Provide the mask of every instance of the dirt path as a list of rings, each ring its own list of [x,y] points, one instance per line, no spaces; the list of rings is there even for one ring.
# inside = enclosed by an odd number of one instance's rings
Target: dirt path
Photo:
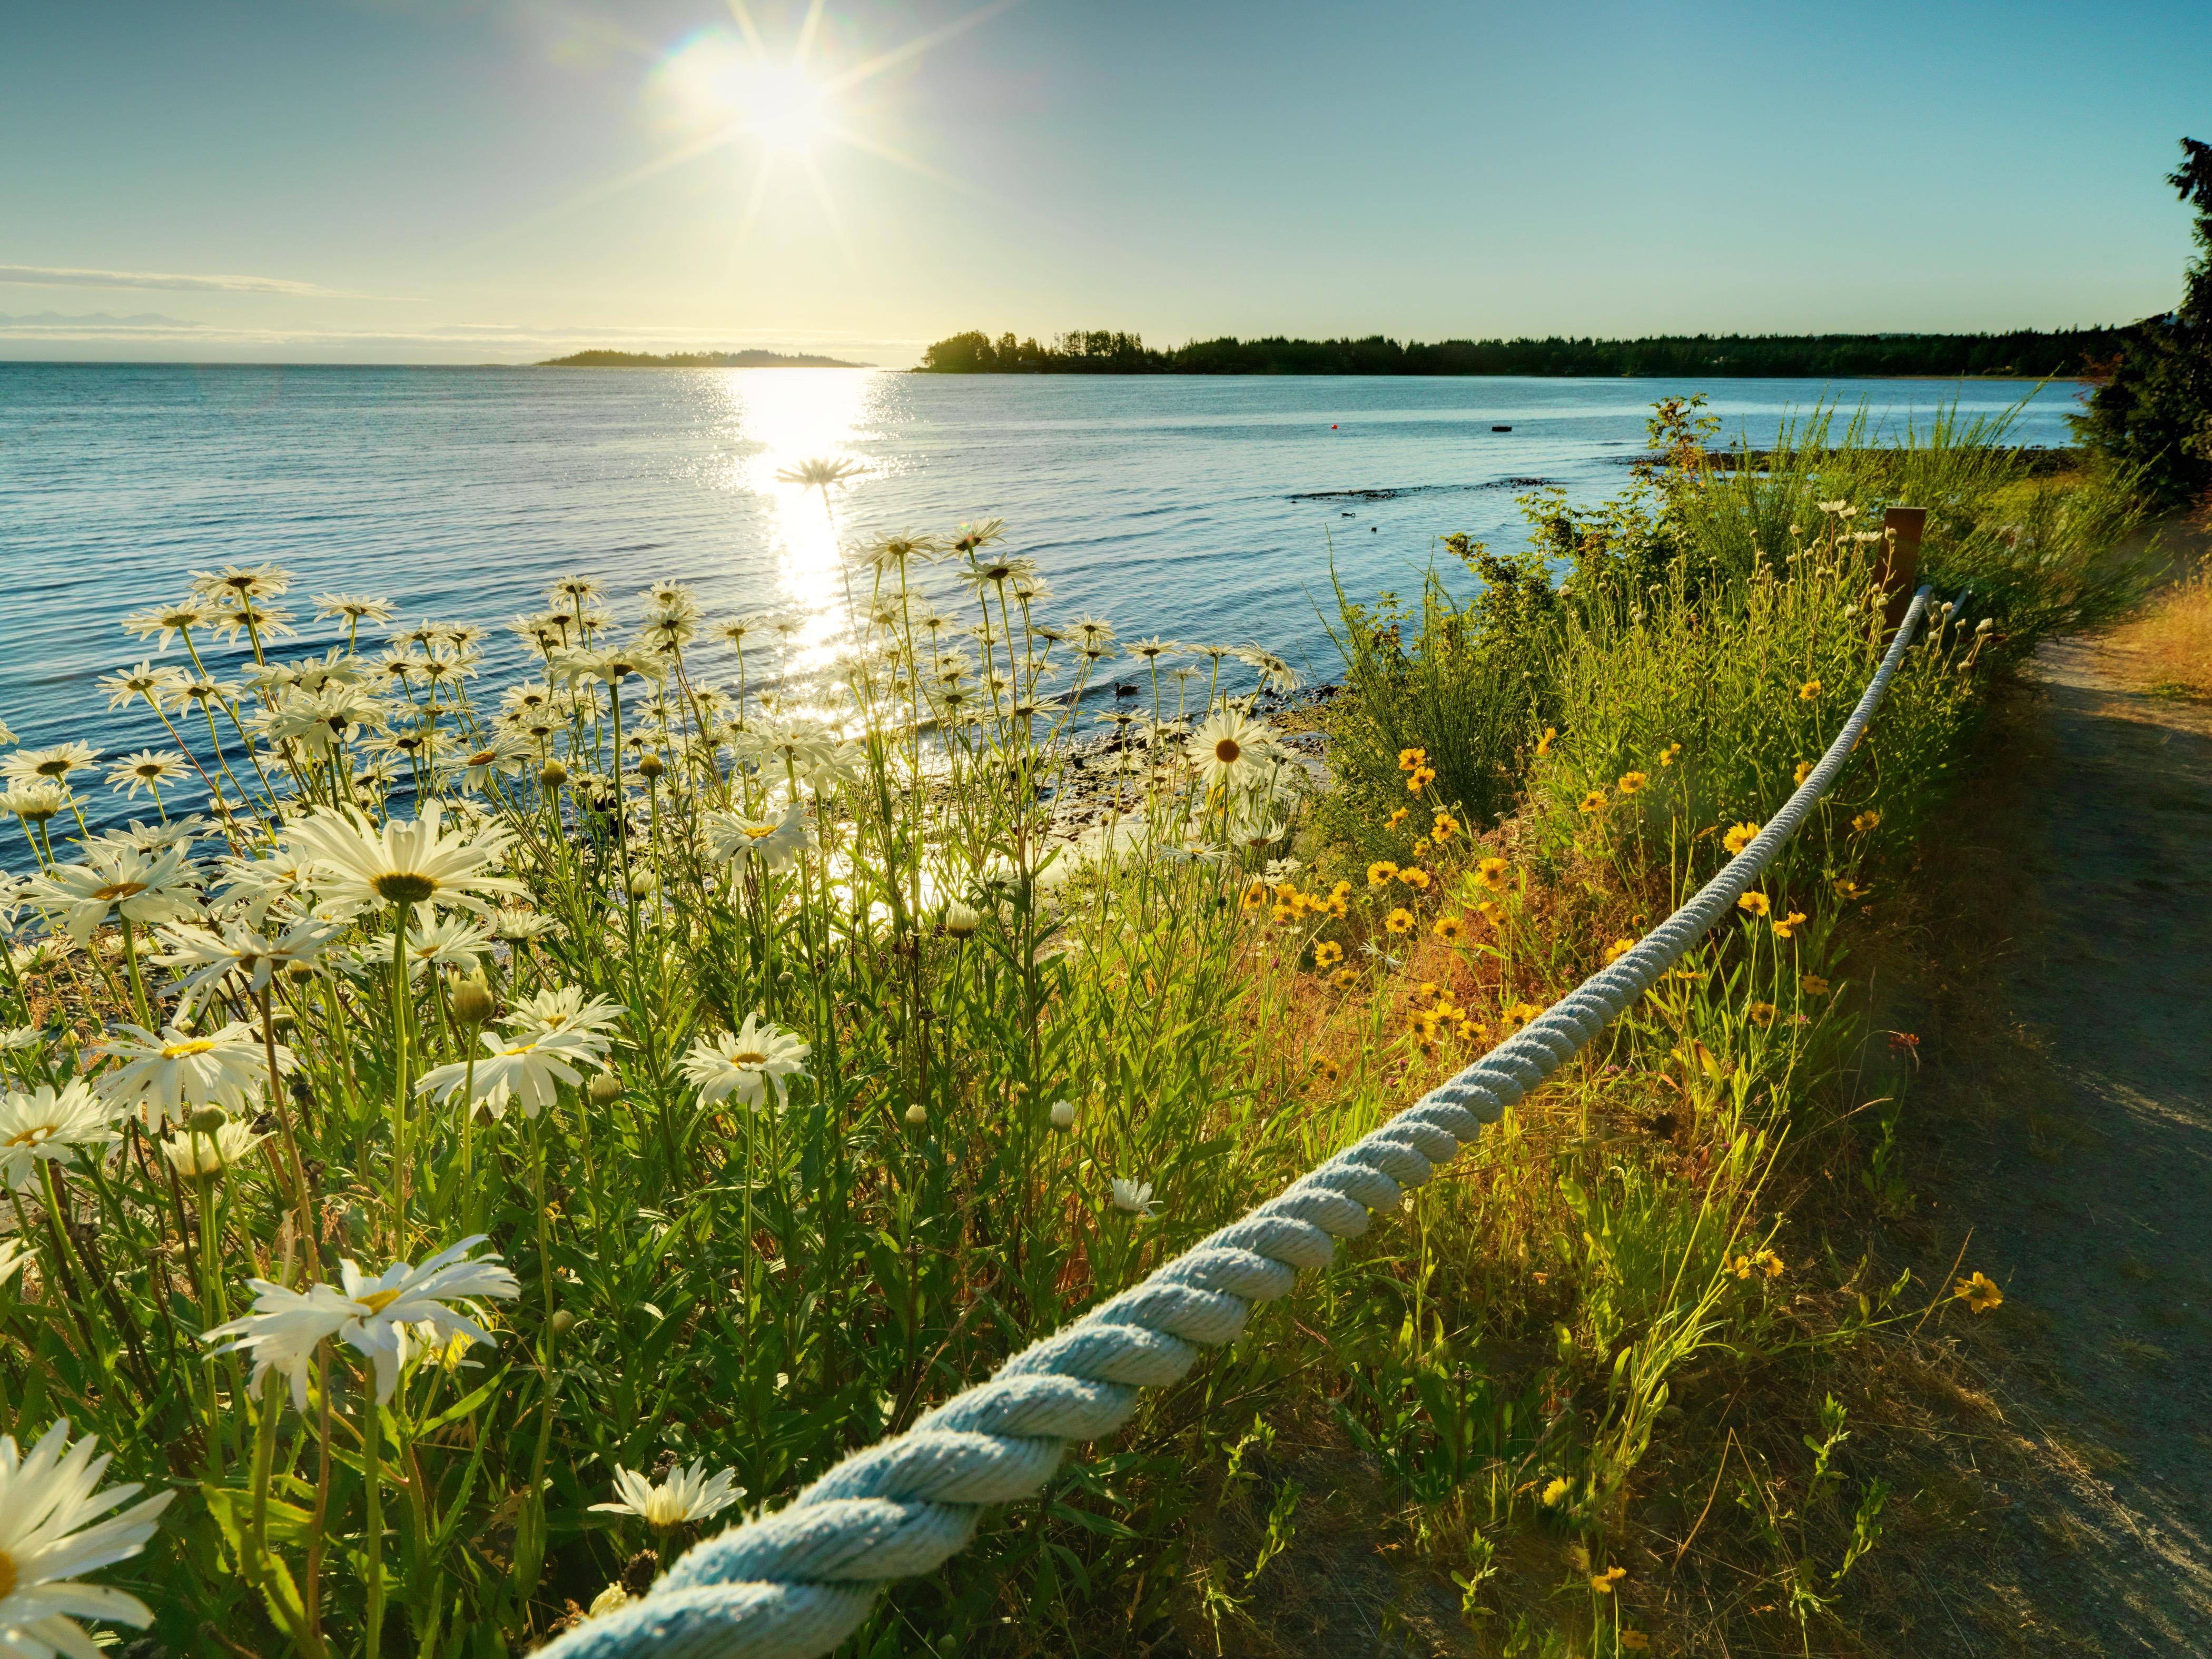
[[[1947,1117],[1941,1203],[1974,1230],[1967,1266],[1986,1266],[2005,1291],[2005,1308],[1976,1327],[1967,1363],[1985,1381],[2010,1452],[1975,1462],[1985,1547],[1967,1651],[2112,1655],[2212,1653],[2212,708],[2134,692],[2126,656],[2108,644],[2072,640],[2045,647],[2033,668],[2044,699],[2010,845],[1991,848],[1992,902],[2026,900],[2000,1000],[2028,1053],[2019,1066],[1983,1081],[1980,1112]]]

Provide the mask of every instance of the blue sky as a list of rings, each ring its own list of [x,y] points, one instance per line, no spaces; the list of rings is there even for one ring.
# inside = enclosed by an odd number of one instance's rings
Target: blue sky
[[[524,361],[583,344],[807,348],[899,367],[957,329],[1133,328],[1158,344],[1215,334],[1384,332],[1412,337],[1696,331],[1966,330],[2125,320],[2172,303],[2188,250],[2187,221],[2163,182],[2183,132],[2212,139],[2212,6],[1292,4],[847,0],[793,4],[665,0],[193,0],[189,5],[76,0],[0,11],[0,356],[442,362]],[[783,76],[803,33],[805,100]]]

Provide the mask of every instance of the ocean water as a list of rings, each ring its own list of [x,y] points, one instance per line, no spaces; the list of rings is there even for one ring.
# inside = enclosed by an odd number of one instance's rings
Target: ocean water
[[[1954,400],[1962,414],[1996,413],[2022,402],[2014,441],[2063,444],[2075,387],[1998,383],[1498,379],[943,377],[839,370],[573,370],[0,364],[0,717],[29,745],[82,738],[106,753],[169,742],[144,708],[109,713],[92,681],[148,653],[118,627],[124,613],[180,594],[195,569],[275,561],[298,573],[289,596],[306,652],[342,637],[331,623],[312,624],[310,596],[335,589],[392,598],[403,616],[497,624],[537,606],[550,580],[578,570],[605,580],[621,614],[635,615],[635,591],[663,576],[693,583],[712,616],[760,608],[805,611],[812,657],[825,655],[843,611],[839,547],[902,528],[936,531],[1002,516],[1011,547],[1039,561],[1057,597],[1048,613],[1109,616],[1123,635],[1265,643],[1325,678],[1334,672],[1332,574],[1352,597],[1414,589],[1451,531],[1510,546],[1522,538],[1513,496],[1537,479],[1592,500],[1622,488],[1655,399],[1704,391],[1734,435],[1760,444],[1819,402],[1866,408],[1893,432]],[[830,499],[776,478],[799,460],[842,456],[868,469]],[[501,635],[489,650],[493,684],[520,669],[520,647]]]

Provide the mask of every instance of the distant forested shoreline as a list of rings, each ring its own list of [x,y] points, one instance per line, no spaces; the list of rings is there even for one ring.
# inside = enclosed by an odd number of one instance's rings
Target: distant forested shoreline
[[[947,374],[1089,374],[1455,375],[1826,378],[2095,376],[2136,331],[2133,325],[1984,334],[1862,334],[1655,337],[1627,340],[1560,337],[1401,343],[1382,336],[1324,340],[1218,338],[1162,349],[1146,347],[1134,332],[1079,330],[1057,336],[1051,343],[970,331],[931,344],[916,372]]]
[[[660,355],[635,353],[602,349],[581,351],[534,365],[539,367],[581,368],[627,368],[647,367],[694,368],[869,368],[872,365],[803,354],[785,354],[764,349]]]

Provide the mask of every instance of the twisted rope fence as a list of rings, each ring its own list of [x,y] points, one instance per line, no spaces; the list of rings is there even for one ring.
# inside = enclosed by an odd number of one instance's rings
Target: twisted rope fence
[[[1757,836],[1686,904],[1630,951],[1467,1069],[1268,1200],[1066,1328],[1012,1356],[996,1375],[928,1412],[905,1432],[853,1454],[786,1505],[693,1547],[636,1602],[581,1625],[541,1651],[551,1659],[809,1659],[829,1652],[857,1627],[887,1582],[933,1571],[969,1541],[983,1507],[1035,1495],[1060,1463],[1066,1444],[1112,1436],[1134,1412],[1139,1390],[1180,1381],[1204,1346],[1228,1343],[1241,1333],[1252,1304],[1286,1295],[1298,1271],[1327,1266],[1336,1238],[1364,1235],[1370,1212],[1387,1212],[1573,1056],[1728,913],[1806,819],[1841,772],[1893,680],[1930,600],[1922,586],[1847,722],[1802,785]]]

